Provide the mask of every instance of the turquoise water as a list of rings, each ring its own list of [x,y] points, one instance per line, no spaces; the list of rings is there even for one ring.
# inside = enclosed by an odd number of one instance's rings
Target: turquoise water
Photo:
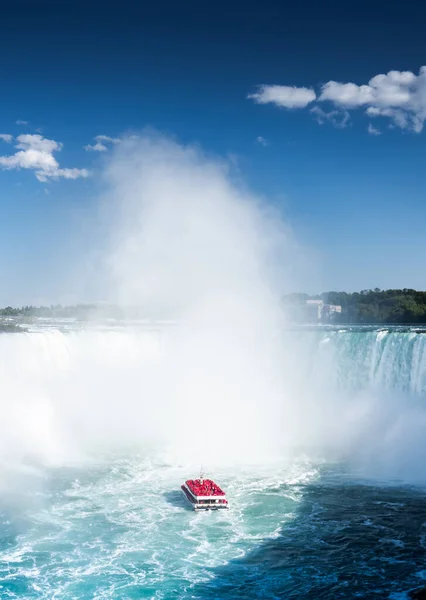
[[[196,585],[211,579],[215,569],[239,558],[265,540],[278,537],[283,524],[292,520],[301,498],[299,486],[316,477],[316,471],[306,465],[294,465],[285,469],[230,473],[225,470],[216,474],[227,489],[232,510],[197,514],[188,509],[178,488],[186,475],[185,469],[145,460],[141,457],[115,459],[110,457],[107,463],[82,470],[57,470],[38,474],[43,480],[42,490],[19,506],[13,502],[3,507],[0,584],[4,597],[53,598],[171,598],[189,595]]]
[[[195,447],[180,454],[152,440],[144,448],[135,444],[134,431],[148,432],[157,425],[156,412],[142,413],[150,427],[144,427],[141,413],[135,430],[130,427],[133,415],[123,421],[110,399],[92,412],[83,390],[89,387],[92,398],[112,387],[116,392],[125,381],[141,386],[155,367],[153,356],[162,356],[166,333],[143,335],[132,330],[87,332],[50,323],[26,334],[2,334],[0,344],[3,419],[0,480],[0,598],[90,599],[269,598],[406,598],[408,590],[426,584],[425,552],[426,534],[425,417],[426,355],[424,334],[411,329],[305,330],[285,333],[299,360],[291,391],[304,390],[295,400],[301,405],[308,390],[311,395],[309,406],[320,408],[313,421],[303,407],[308,431],[322,430],[321,413],[331,422],[338,406],[343,407],[330,430],[316,439],[315,451],[306,446],[256,464],[233,463],[232,455],[206,466],[227,492],[231,510],[199,514],[189,511],[179,490],[181,482],[193,473],[198,463]],[[129,449],[123,448],[121,432],[129,433]],[[120,400],[124,412],[136,405],[126,403],[124,395]],[[13,411],[5,403],[6,392],[13,401]],[[331,431],[336,444],[324,444]],[[149,369],[139,369],[140,361],[148,361]]]

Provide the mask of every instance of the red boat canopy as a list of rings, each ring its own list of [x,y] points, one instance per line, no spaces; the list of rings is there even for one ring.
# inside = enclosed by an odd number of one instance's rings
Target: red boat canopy
[[[195,496],[224,496],[225,492],[213,481],[209,479],[203,479],[202,482],[199,478],[195,480],[188,480],[185,482],[188,487]]]

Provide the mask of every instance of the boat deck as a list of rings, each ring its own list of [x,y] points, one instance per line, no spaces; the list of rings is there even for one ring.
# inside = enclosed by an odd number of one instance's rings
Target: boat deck
[[[188,480],[185,482],[190,491],[197,497],[205,497],[212,496],[216,497],[221,496],[225,496],[225,492],[212,480],[208,479],[199,480],[201,479],[197,479],[195,480]]]
[[[228,502],[224,491],[213,480],[200,478],[195,480],[186,480],[184,484],[181,487],[182,491],[194,510],[212,510],[228,508]]]

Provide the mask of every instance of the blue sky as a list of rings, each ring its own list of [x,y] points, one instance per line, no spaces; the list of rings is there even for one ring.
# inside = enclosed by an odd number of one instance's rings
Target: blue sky
[[[158,2],[149,8],[142,3],[54,2],[21,0],[3,4],[0,25],[2,111],[0,115],[0,156],[0,274],[2,278],[0,304],[54,300],[64,263],[70,256],[83,255],[87,248],[78,233],[90,228],[99,185],[96,174],[104,152],[84,149],[102,135],[112,139],[97,141],[110,149],[123,133],[151,126],[184,142],[197,142],[208,152],[233,157],[249,187],[281,204],[298,237],[314,251],[320,269],[308,292],[335,289],[355,290],[370,287],[426,287],[424,274],[426,209],[424,185],[426,96],[426,40],[423,30],[424,15],[416,3],[404,3],[404,10],[381,3],[352,6],[350,10],[339,4],[304,3],[290,8],[281,2],[243,3]]]

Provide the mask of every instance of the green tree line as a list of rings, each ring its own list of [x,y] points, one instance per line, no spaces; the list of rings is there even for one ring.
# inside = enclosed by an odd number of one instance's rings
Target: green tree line
[[[315,296],[310,296],[306,294],[292,294],[285,297],[284,302],[293,312],[297,320],[302,320],[308,313],[306,309],[306,301],[310,299],[318,299],[329,305],[339,305],[343,308],[341,313],[332,313],[329,318],[330,322],[359,324],[366,323],[401,324],[426,323],[426,292],[407,288],[382,290],[377,288],[354,293],[331,291]]]
[[[330,291],[314,296],[302,293],[290,294],[282,298],[285,307],[295,321],[316,320],[315,307],[308,308],[306,303],[308,299],[321,300],[328,305],[339,305],[343,308],[341,313],[332,313],[329,317],[325,317],[327,322],[346,323],[378,323],[399,324],[426,323],[426,292],[407,288],[382,290],[377,288],[353,293],[335,291]],[[57,305],[46,307],[24,306],[17,308],[9,306],[0,310],[0,316],[70,318],[87,319],[95,315],[107,317],[122,318],[129,314],[111,305],[101,307],[95,304],[86,305],[81,304],[74,306],[65,306]]]
[[[7,317],[35,317],[58,318],[74,318],[85,319],[89,318],[93,315],[99,313],[100,309],[98,305],[90,304],[81,304],[73,306],[66,306],[58,305],[35,307],[37,306],[28,306],[14,307],[8,306],[4,308],[0,309],[0,316]],[[117,316],[117,313],[121,314],[119,310],[112,307],[105,307],[105,311]]]

